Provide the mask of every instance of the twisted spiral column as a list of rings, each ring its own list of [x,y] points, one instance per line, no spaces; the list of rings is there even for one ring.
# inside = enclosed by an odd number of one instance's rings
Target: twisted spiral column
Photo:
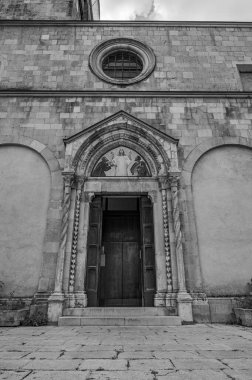
[[[77,255],[78,240],[79,232],[80,210],[82,191],[83,191],[84,179],[82,178],[77,178],[77,188],[75,206],[74,220],[73,235],[72,243],[71,258],[70,265],[69,286],[69,292],[72,293],[74,292],[75,278],[76,271]]]
[[[63,173],[64,179],[64,196],[62,212],[62,219],[60,239],[60,243],[57,261],[56,271],[55,286],[54,293],[62,293],[63,275],[64,265],[66,245],[67,239],[67,233],[69,221],[69,217],[71,201],[71,187],[74,180],[74,174],[69,172]]]
[[[163,217],[164,239],[165,253],[166,265],[167,287],[167,289],[168,293],[172,293],[173,289],[172,271],[171,256],[170,246],[169,227],[168,215],[167,198],[167,192],[168,184],[167,179],[164,179],[160,181],[162,200],[162,211]]]
[[[180,292],[187,292],[186,287],[185,279],[184,262],[183,256],[182,237],[180,218],[179,201],[178,195],[179,183],[179,176],[170,177],[171,194],[172,200],[172,210],[174,230],[175,235],[176,253],[178,272],[178,286]]]

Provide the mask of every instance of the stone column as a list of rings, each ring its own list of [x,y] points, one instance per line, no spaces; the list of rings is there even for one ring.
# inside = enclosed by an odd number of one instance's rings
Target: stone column
[[[163,219],[164,241],[164,247],[166,266],[167,287],[166,300],[166,307],[175,307],[176,303],[175,297],[173,291],[173,282],[172,265],[171,258],[170,235],[169,230],[168,207],[168,194],[167,194],[169,187],[169,182],[167,177],[159,177],[159,185],[161,193],[162,201],[162,215]]]
[[[60,242],[57,260],[54,291],[49,298],[48,319],[50,323],[57,323],[58,319],[62,314],[63,304],[64,300],[63,287],[63,279],[64,267],[67,236],[69,221],[69,217],[71,202],[71,187],[74,180],[74,172],[63,172],[64,184],[64,196],[62,212],[62,222],[61,227]]]
[[[156,283],[156,292],[154,300],[154,306],[160,306],[165,307],[166,305],[167,284],[166,267],[166,259],[164,253],[164,237],[163,230],[162,207],[162,201],[160,192],[156,191],[154,192],[149,192],[149,196],[150,196],[153,204],[154,232],[155,254]]]
[[[193,322],[192,309],[192,299],[186,288],[185,273],[183,251],[181,226],[180,219],[179,200],[178,196],[179,186],[179,175],[174,173],[173,175],[170,175],[170,181],[172,201],[172,210],[174,230],[175,236],[176,250],[176,254],[178,274],[178,294],[177,298],[178,304],[178,311],[179,315],[182,319],[182,321],[189,322]]]
[[[76,177],[75,183],[76,185],[76,193],[74,207],[73,226],[72,231],[71,252],[70,256],[69,275],[68,293],[69,295],[69,306],[74,308],[75,304],[74,285],[75,281],[75,277],[77,258],[77,249],[79,229],[80,210],[81,198],[82,191],[84,182],[84,178],[80,177]]]
[[[90,193],[82,192],[80,207],[79,229],[77,249],[78,250],[77,257],[77,261],[75,283],[75,307],[87,307],[87,296],[85,288],[86,269],[87,257],[87,248],[88,238],[89,224],[90,204],[94,196],[94,193]]]

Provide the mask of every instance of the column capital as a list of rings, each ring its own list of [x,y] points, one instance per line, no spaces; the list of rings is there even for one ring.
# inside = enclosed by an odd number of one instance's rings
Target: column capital
[[[152,204],[156,203],[157,201],[157,191],[153,190],[154,191],[149,191],[147,195],[147,196],[150,200]]]
[[[158,178],[158,181],[160,190],[167,190],[170,186],[169,177],[167,176],[162,176]]]
[[[171,188],[174,187],[180,188],[178,187],[180,187],[180,183],[181,173],[179,172],[174,173],[176,172],[172,173],[170,173],[168,178],[169,184]]]
[[[82,190],[85,182],[86,180],[86,178],[85,177],[76,175],[75,178],[75,182],[77,190]]]
[[[63,171],[62,174],[64,181],[65,186],[67,187],[71,187],[73,185],[75,178],[75,173],[71,171]]]
[[[85,191],[84,193],[83,191],[83,196],[84,202],[89,203],[91,203],[93,200],[95,196],[95,193],[93,192],[89,192]]]

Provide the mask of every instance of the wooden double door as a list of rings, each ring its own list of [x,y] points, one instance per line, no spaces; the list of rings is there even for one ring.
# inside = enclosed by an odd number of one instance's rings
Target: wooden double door
[[[154,247],[153,224],[152,205],[147,197],[138,198],[136,204],[136,208],[131,210],[113,210],[106,208],[106,199],[100,197],[96,197],[91,206],[88,240],[88,248],[86,286],[88,297],[88,306],[111,306],[115,307],[124,306],[153,306],[154,302],[155,286],[155,260]]]
[[[141,306],[142,302],[141,256],[140,241],[140,231],[139,214],[130,212],[118,212],[108,211],[104,213],[103,219],[102,254],[103,256],[100,268],[100,306]]]

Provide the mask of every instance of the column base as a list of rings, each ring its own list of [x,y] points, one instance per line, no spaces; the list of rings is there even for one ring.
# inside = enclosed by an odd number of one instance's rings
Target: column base
[[[178,314],[181,318],[182,319],[182,323],[193,323],[192,303],[192,299],[190,295],[186,292],[179,292],[177,296],[178,310]]]
[[[79,292],[75,292],[75,308],[87,307],[87,294],[85,292],[81,292],[81,291]]]
[[[154,306],[157,307],[164,307],[166,306],[166,302],[165,297],[166,297],[166,293],[161,293],[157,292],[154,297]]]
[[[51,323],[57,323],[60,316],[62,316],[64,299],[64,294],[62,293],[54,293],[49,297],[48,302],[48,322]]]
[[[72,293],[68,293],[66,299],[67,300],[66,307],[69,308],[74,308],[75,306],[75,295]]]
[[[166,307],[172,308],[176,308],[177,306],[177,294],[175,293],[167,293],[166,296]]]

